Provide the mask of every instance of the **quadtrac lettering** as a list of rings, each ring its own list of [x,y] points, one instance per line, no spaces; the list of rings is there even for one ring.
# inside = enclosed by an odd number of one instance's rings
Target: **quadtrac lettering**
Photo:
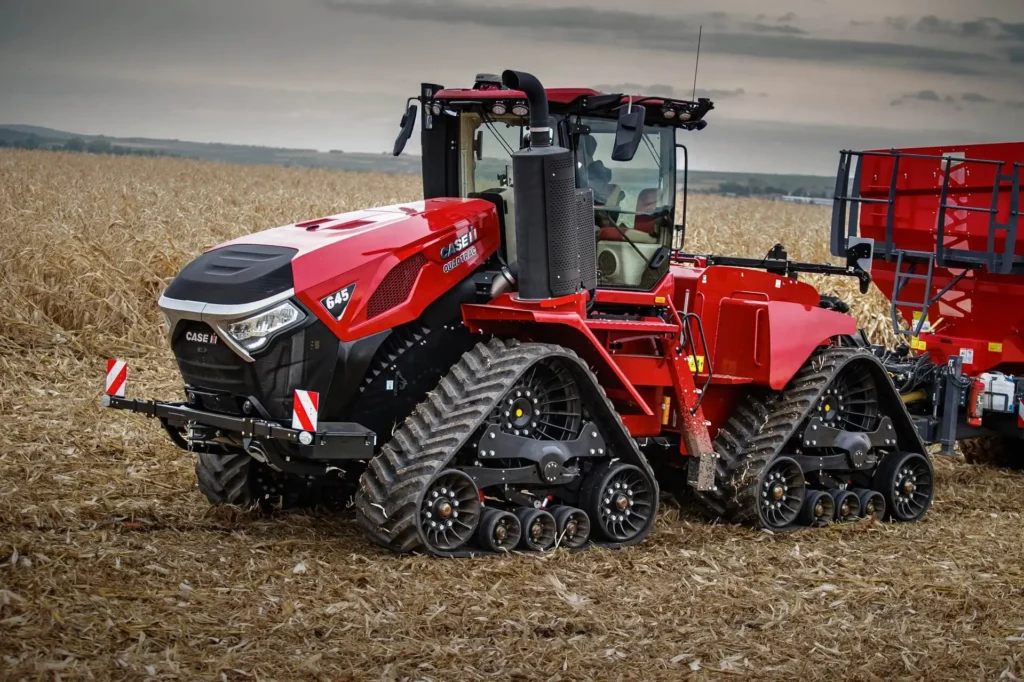
[[[475,246],[471,246],[467,250],[460,253],[453,259],[447,262],[443,266],[443,272],[446,274],[450,272],[459,265],[470,261],[478,255],[477,250]]]
[[[356,285],[353,283],[321,299],[320,302],[323,307],[336,321],[340,321],[352,297]]]
[[[478,255],[477,249],[474,245],[478,238],[477,228],[475,226],[470,228],[467,232],[441,248],[440,254],[442,259],[451,259],[446,261],[443,266],[443,271],[446,275],[459,265],[470,261]]]

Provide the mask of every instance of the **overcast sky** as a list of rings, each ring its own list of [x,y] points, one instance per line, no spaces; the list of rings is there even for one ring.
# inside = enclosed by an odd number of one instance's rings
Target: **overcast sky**
[[[475,73],[513,68],[535,72],[547,86],[597,86],[690,96],[698,26],[705,26],[697,91],[716,100],[706,131],[685,134],[695,168],[833,174],[838,149],[1024,139],[1024,0],[548,0],[89,0],[0,0],[0,123],[36,124],[86,133],[378,152],[391,146],[406,97],[417,93],[420,81],[469,86]]]

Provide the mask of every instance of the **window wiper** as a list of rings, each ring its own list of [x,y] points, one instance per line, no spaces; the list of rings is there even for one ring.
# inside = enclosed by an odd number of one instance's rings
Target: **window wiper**
[[[644,135],[642,138],[646,146],[659,168],[660,168],[660,158],[653,145],[648,135]]]
[[[484,123],[492,134],[510,157],[513,156],[515,152],[505,139],[500,135],[493,124],[493,122],[485,113],[481,113],[481,117]]]

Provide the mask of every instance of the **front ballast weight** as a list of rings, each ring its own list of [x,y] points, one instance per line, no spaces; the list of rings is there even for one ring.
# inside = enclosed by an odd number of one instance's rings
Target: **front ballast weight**
[[[394,551],[460,556],[517,550],[543,551],[558,547],[578,549],[594,544],[613,548],[640,542],[652,528],[660,494],[652,471],[589,368],[572,352],[560,346],[493,339],[468,351],[405,421],[363,473],[355,500],[358,520],[372,541]]]

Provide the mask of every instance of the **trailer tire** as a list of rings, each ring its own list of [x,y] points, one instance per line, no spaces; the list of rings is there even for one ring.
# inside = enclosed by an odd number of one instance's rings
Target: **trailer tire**
[[[973,465],[984,465],[1012,469],[1024,469],[1024,441],[1005,436],[984,436],[960,441],[959,446],[966,462]]]

